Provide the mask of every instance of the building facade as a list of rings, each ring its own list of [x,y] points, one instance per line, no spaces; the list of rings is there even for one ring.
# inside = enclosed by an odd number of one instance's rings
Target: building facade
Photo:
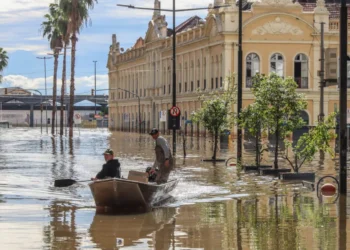
[[[309,125],[316,125],[320,111],[320,78],[318,73],[320,68],[321,39],[323,39],[326,53],[326,77],[336,78],[337,63],[339,56],[339,4],[322,0],[301,0],[297,2],[290,0],[263,0],[253,3],[243,3],[243,83],[243,108],[254,101],[251,89],[253,76],[257,73],[267,74],[274,72],[283,77],[292,77],[298,85],[298,91],[305,94],[309,105],[302,115]],[[165,17],[158,11],[154,11],[152,19],[149,23],[146,36],[138,39],[133,47],[122,52],[115,34],[112,37],[107,66],[109,70],[109,128],[126,131],[136,131],[140,121],[146,130],[154,126],[165,130],[168,122],[161,122],[159,114],[172,107],[172,30],[168,28]],[[183,125],[190,119],[190,114],[200,107],[199,95],[206,94],[217,90],[222,92],[225,87],[225,76],[237,73],[238,65],[238,8],[232,0],[216,0],[209,6],[230,5],[216,9],[209,9],[206,18],[193,16],[176,27],[176,78],[177,106],[180,106]],[[323,104],[325,115],[338,110],[339,91],[338,86],[325,87]],[[191,125],[192,131],[199,132],[204,130],[199,123]],[[321,38],[321,23],[324,23],[324,36]],[[155,8],[160,8],[160,2],[155,0]],[[232,107],[236,111],[236,104]]]

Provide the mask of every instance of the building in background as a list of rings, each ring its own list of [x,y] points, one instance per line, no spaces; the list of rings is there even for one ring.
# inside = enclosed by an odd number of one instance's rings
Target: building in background
[[[320,67],[320,42],[322,38],[320,32],[321,23],[324,22],[324,44],[326,51],[326,73],[337,67],[339,39],[339,5],[332,1],[316,0],[300,0],[299,2],[290,0],[262,0],[258,2],[245,2],[243,8],[243,83],[243,107],[253,102],[252,88],[252,77],[257,73],[267,74],[274,72],[282,77],[292,77],[298,85],[298,91],[306,94],[308,106],[302,115],[309,125],[316,125],[320,111],[319,71]],[[159,112],[169,109],[172,105],[172,30],[168,28],[165,16],[155,10],[145,37],[140,37],[132,48],[122,51],[115,35],[113,35],[108,60],[110,94],[109,99],[109,128],[127,131],[138,131],[138,97],[140,98],[141,120],[147,132],[150,127],[167,128],[167,122],[160,122]],[[176,68],[177,104],[182,112],[182,126],[190,119],[190,114],[201,106],[197,96],[224,88],[224,80],[227,75],[237,73],[238,33],[238,8],[232,0],[214,0],[213,5],[231,4],[231,6],[208,11],[207,16],[203,18],[193,16],[176,27]],[[325,87],[324,102],[325,115],[338,109],[338,86]],[[204,131],[200,125],[192,124],[192,132]],[[161,3],[155,0],[155,7]],[[126,91],[135,92],[135,96]],[[232,107],[236,111],[236,104]]]
[[[52,96],[40,96],[37,92],[33,92],[17,87],[12,88],[0,88],[0,122],[9,122],[10,125],[15,126],[28,126],[37,127],[43,124],[51,124],[52,108]],[[81,115],[82,121],[91,121],[95,119],[95,96],[91,95],[76,95],[75,98],[74,110]],[[108,99],[108,95],[96,95],[96,114],[107,111]],[[59,128],[60,120],[60,106],[61,108],[60,98],[57,98],[56,124]],[[104,117],[98,117],[97,120],[101,120],[101,122],[97,121],[97,124],[103,124],[100,126],[106,126],[107,121],[102,121]],[[69,96],[65,96],[64,103],[65,110],[69,105]],[[64,124],[67,124],[67,119],[68,115],[66,111],[64,113]],[[46,105],[48,111],[46,116]]]

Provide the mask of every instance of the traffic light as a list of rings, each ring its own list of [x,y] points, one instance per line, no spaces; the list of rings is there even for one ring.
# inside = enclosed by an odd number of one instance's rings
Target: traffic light
[[[91,89],[91,96],[94,96],[94,89]]]
[[[178,116],[173,116],[170,114],[170,110],[168,110],[168,129],[171,130],[175,128],[177,130],[181,129],[180,128],[180,117],[181,116],[180,112]]]

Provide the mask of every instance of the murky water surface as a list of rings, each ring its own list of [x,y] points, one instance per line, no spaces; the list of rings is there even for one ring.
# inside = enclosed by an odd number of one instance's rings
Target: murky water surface
[[[54,188],[53,183],[55,179],[70,178],[78,180],[88,180],[99,171],[104,161],[102,153],[107,146],[113,148],[122,165],[122,174],[125,178],[130,170],[144,171],[146,167],[151,165],[154,158],[153,141],[148,135],[140,135],[132,133],[110,132],[106,130],[77,130],[73,139],[39,133],[40,129],[13,128],[0,131],[0,249],[214,249],[346,249],[346,218],[339,223],[337,202],[333,202],[334,198],[324,198],[321,203],[314,191],[310,191],[300,183],[282,182],[275,178],[241,172],[234,166],[226,167],[224,163],[214,164],[200,161],[211,156],[211,145],[209,140],[194,138],[187,138],[187,158],[183,159],[182,142],[178,141],[177,167],[171,177],[180,179],[179,185],[172,193],[173,198],[161,207],[155,208],[151,213],[132,215],[100,215],[95,212],[94,201],[86,182],[82,182],[66,188]],[[329,158],[322,162],[316,160],[301,171],[316,171],[318,177],[329,174],[336,175],[335,162]],[[235,148],[231,143],[220,150],[219,158],[227,158],[235,155]],[[244,160],[253,162],[254,154],[245,153]]]

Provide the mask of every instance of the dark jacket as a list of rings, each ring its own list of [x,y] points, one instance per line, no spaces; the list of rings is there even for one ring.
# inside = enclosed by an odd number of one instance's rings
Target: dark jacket
[[[121,172],[120,168],[120,164],[118,160],[119,159],[112,159],[105,163],[102,167],[102,169],[96,176],[97,179],[102,179],[108,177],[114,178],[112,177],[120,178],[120,172]]]

